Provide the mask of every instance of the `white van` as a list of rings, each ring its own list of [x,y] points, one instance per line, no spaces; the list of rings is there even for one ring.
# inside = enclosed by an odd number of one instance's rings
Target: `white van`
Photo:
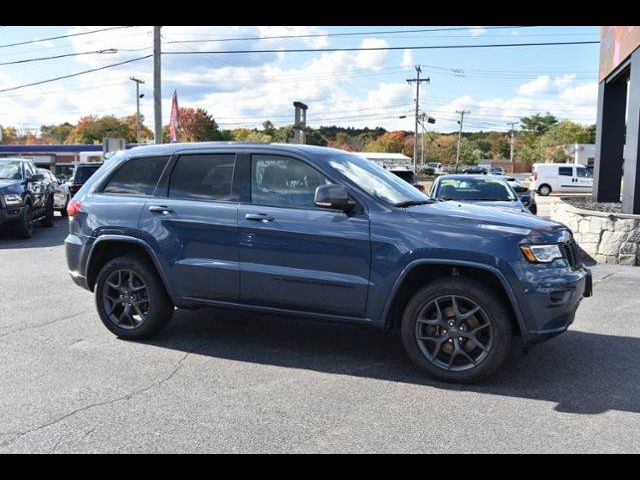
[[[584,165],[567,164],[538,163],[533,165],[533,179],[531,183],[530,188],[543,196],[546,196],[553,192],[564,193],[570,192],[583,193],[588,193],[592,192],[593,186],[593,172]]]

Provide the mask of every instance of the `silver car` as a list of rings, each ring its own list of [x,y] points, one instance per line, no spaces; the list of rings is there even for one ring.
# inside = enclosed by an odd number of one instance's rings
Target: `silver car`
[[[37,169],[39,173],[43,174],[45,178],[45,181],[50,182],[53,186],[55,190],[54,197],[54,210],[59,211],[63,217],[67,215],[67,208],[70,197],[68,185],[60,180],[48,169]]]

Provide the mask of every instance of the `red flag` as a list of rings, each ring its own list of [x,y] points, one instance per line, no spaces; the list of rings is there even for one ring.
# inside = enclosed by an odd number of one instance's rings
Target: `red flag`
[[[178,91],[174,90],[172,101],[172,106],[170,119],[169,126],[170,138],[170,142],[173,143],[177,142],[177,136],[179,124],[179,110],[177,96],[177,92]]]

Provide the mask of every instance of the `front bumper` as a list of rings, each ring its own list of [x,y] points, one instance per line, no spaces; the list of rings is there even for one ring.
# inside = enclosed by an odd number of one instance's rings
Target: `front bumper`
[[[13,223],[17,221],[22,217],[23,211],[23,207],[10,207],[8,208],[0,208],[0,226],[3,225]]]
[[[593,286],[591,270],[583,266],[575,269],[550,269],[538,271],[534,275],[530,270],[525,277],[525,286],[522,304],[526,331],[522,332],[525,345],[529,345],[542,342],[563,333],[573,322],[578,308],[585,297],[593,296]]]

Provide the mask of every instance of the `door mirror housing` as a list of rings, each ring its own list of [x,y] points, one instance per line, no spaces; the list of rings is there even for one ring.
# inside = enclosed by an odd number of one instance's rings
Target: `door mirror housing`
[[[327,208],[344,211],[345,212],[351,211],[355,207],[355,203],[351,198],[347,189],[342,185],[332,184],[330,185],[324,185],[317,187],[314,200],[315,205],[322,208]]]

